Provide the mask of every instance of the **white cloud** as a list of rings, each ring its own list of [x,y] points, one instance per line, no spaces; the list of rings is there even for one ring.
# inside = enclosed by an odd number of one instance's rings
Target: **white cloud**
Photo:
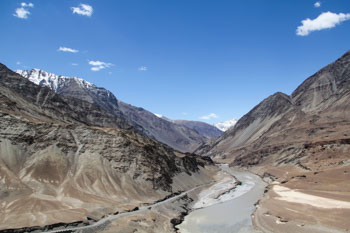
[[[215,113],[211,113],[205,116],[200,117],[200,119],[207,120],[209,120],[213,118],[218,118],[218,117]]]
[[[23,8],[18,8],[16,9],[14,14],[13,15],[13,16],[23,19],[27,19],[29,14],[30,14],[30,12],[24,8],[22,7]]]
[[[30,14],[30,12],[27,8],[31,7],[32,9],[34,6],[34,4],[32,3],[28,3],[22,2],[21,5],[23,7],[17,8],[16,7],[15,13],[12,15],[18,18],[25,19],[27,19],[29,14]]]
[[[74,63],[70,64],[73,66],[78,66],[80,64]]]
[[[321,2],[317,1],[319,2],[315,2],[314,7],[319,8],[321,6]]]
[[[62,47],[62,46],[56,51],[67,52],[74,53],[78,53],[79,51],[78,50],[66,47]]]
[[[220,122],[213,125],[222,131],[225,131],[229,129],[230,127],[234,126],[237,122],[237,120],[235,119],[231,119],[233,120],[224,121],[226,122]]]
[[[137,69],[140,71],[147,71],[148,69],[148,67],[144,66],[142,66]]]
[[[16,62],[17,65],[21,65],[21,62],[19,61]]]
[[[33,9],[34,5],[33,3],[28,3],[22,2],[21,5],[23,7],[32,7]]]
[[[92,71],[98,71],[102,69],[108,68],[114,65],[112,63],[108,63],[100,61],[89,61],[89,63],[92,67],[91,68]]]
[[[321,14],[315,19],[312,20],[308,18],[309,19],[302,20],[302,25],[297,28],[296,34],[300,36],[305,36],[309,35],[312,31],[317,31],[325,29],[333,28],[334,27],[342,22],[350,19],[350,13],[345,14],[343,13],[336,14],[328,11]]]
[[[93,10],[92,6],[85,4],[81,4],[77,7],[71,7],[73,14],[75,13],[81,15],[87,16],[90,17],[92,15],[93,11]]]

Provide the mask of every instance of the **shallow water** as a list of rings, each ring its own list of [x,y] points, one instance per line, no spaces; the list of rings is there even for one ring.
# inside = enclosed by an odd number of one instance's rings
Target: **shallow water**
[[[234,175],[237,179],[241,181],[242,185],[237,187],[230,195],[231,195],[233,199],[201,209],[196,210],[192,212],[187,216],[182,224],[178,226],[179,232],[184,233],[241,233],[256,232],[250,227],[252,226],[251,215],[255,209],[254,205],[260,198],[261,200],[266,184],[261,179],[261,178],[251,173],[243,171],[238,171],[223,167],[223,169]]]

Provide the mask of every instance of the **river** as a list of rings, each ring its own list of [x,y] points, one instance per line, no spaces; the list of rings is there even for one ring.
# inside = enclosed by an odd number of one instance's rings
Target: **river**
[[[249,172],[236,170],[229,168],[226,166],[221,166],[223,170],[235,176],[242,184],[228,194],[233,198],[227,201],[200,209],[195,210],[185,217],[184,222],[178,226],[179,232],[184,233],[246,233],[257,232],[252,229],[251,215],[255,209],[254,205],[258,200],[262,198],[266,184],[260,177]]]

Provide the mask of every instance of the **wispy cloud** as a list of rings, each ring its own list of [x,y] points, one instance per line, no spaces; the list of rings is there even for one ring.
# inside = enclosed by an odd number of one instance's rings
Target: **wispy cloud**
[[[102,69],[108,68],[114,65],[112,63],[108,63],[100,61],[89,61],[89,65],[93,66],[91,68],[92,71],[98,71]]]
[[[80,64],[75,63],[71,63],[72,66],[78,66]]]
[[[28,3],[22,2],[20,8],[16,8],[15,11],[16,12],[12,15],[18,18],[25,19],[27,19],[29,14],[31,14],[28,8],[33,8],[34,6],[34,4],[32,3]]]
[[[22,2],[21,5],[23,7],[34,7],[34,4],[32,3],[28,3]]]
[[[203,116],[200,117],[200,119],[207,120],[209,120],[213,118],[218,118],[219,116],[214,113],[210,113],[210,114]]]
[[[80,51],[78,50],[66,47],[62,47],[62,46],[56,51],[64,52],[77,53]]]
[[[82,15],[90,17],[92,15],[93,11],[93,7],[91,5],[85,4],[81,4],[77,7],[71,7],[73,14],[75,14]]]
[[[297,28],[296,33],[297,35],[302,36],[306,36],[310,34],[311,32],[326,29],[332,28],[344,21],[348,20],[350,19],[350,15],[348,12],[347,14],[341,13],[337,14],[329,11],[321,14],[316,18],[312,20],[310,19],[309,18],[301,21],[302,25]]]
[[[321,2],[317,1],[319,2],[315,2],[314,5],[314,7],[319,8],[321,6]]]
[[[16,62],[17,65],[21,65],[21,62],[19,61]]]
[[[142,66],[137,69],[140,71],[147,71],[148,69],[148,67],[144,66]]]

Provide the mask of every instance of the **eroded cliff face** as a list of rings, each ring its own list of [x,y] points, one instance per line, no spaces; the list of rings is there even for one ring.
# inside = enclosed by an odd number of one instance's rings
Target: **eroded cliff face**
[[[66,223],[84,221],[89,217],[98,218],[108,214],[132,209],[144,203],[152,203],[174,192],[186,190],[200,184],[209,182],[211,178],[206,172],[205,166],[210,162],[191,155],[175,152],[166,146],[139,134],[126,121],[87,101],[56,94],[48,88],[38,86],[0,65],[0,122],[0,229],[8,229],[55,224],[61,222]]]
[[[296,106],[300,107],[302,111],[309,112],[322,112],[322,111],[332,107],[332,104],[336,103],[341,99],[345,97],[349,93],[350,83],[350,50],[340,58],[338,60],[322,69],[318,72],[304,81],[291,95],[292,98]]]

